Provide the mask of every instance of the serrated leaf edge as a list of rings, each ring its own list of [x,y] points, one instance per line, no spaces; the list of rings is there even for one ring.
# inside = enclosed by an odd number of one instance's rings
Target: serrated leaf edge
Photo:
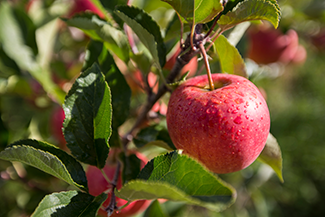
[[[52,156],[58,161],[59,161],[62,166],[64,170],[68,175],[68,176],[72,182],[68,182],[68,184],[72,184],[76,186],[81,189],[85,189],[85,186],[83,186],[75,182],[74,181],[71,176],[71,175],[64,164],[63,163],[57,156],[47,151],[41,150],[42,149],[37,149],[32,146],[24,145],[15,145],[8,147],[0,153],[0,158],[5,159],[1,156],[7,151],[11,151],[8,149],[17,149],[21,147],[24,147],[32,149],[35,151],[51,155]],[[18,161],[34,167],[44,172],[54,176],[64,181],[67,181],[65,180],[55,172],[56,173],[51,174],[44,170],[38,167],[20,159],[12,158],[7,158],[4,160],[14,161]],[[49,165],[43,164],[50,168],[53,171],[51,167]],[[53,147],[58,149],[57,147],[53,146]],[[9,160],[12,159],[14,160]],[[53,175],[56,174],[58,175]]]

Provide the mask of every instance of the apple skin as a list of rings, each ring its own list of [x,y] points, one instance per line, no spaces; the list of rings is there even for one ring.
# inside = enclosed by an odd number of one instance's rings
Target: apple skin
[[[103,176],[101,172],[97,167],[93,166],[88,166],[86,173],[87,178],[88,182],[89,193],[94,196],[97,196],[112,187],[106,180]],[[127,217],[135,215],[135,214],[145,210],[150,204],[150,201],[146,200],[140,200],[129,203],[130,204],[118,212],[114,212],[111,216]],[[106,164],[103,169],[106,174],[110,180],[113,180],[115,174],[116,168],[116,164],[112,162],[112,158],[117,155],[120,151],[119,149],[115,149],[111,148],[108,159]],[[144,156],[139,153],[135,153],[141,161],[141,169],[146,165],[147,160]],[[122,206],[127,203],[127,201],[116,197],[116,202],[118,207]],[[109,192],[107,200],[103,203],[102,207],[106,207],[110,204],[111,192]],[[101,208],[98,212],[98,216],[106,217],[108,213]],[[121,172],[118,179],[117,188],[119,190],[122,186],[122,179]]]
[[[285,64],[292,63],[302,63],[306,60],[307,53],[304,47],[299,44],[299,38],[297,32],[292,29],[288,30],[286,34],[282,34],[279,30],[271,28],[272,27],[257,26],[259,27],[251,28],[248,32],[249,46],[247,54],[247,57],[253,60],[259,64],[268,64],[278,62]]]
[[[184,153],[189,155],[201,162],[212,172],[220,174],[229,173],[241,170],[245,168],[255,161],[263,149],[270,129],[270,119],[268,107],[263,97],[255,85],[245,78],[236,75],[224,74],[211,74],[215,87],[213,91],[209,91],[209,83],[206,75],[199,76],[189,79],[180,85],[171,95],[167,112],[167,125],[170,136],[174,144],[177,149],[182,149]]]

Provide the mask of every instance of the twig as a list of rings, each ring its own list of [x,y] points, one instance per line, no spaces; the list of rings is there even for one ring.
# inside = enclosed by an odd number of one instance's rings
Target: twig
[[[119,175],[120,171],[120,163],[121,162],[117,161],[116,171],[115,172],[114,177],[111,183],[112,186],[111,199],[109,204],[105,209],[106,212],[108,217],[112,215],[114,211],[115,210],[117,209],[116,202],[115,189],[117,185]]]

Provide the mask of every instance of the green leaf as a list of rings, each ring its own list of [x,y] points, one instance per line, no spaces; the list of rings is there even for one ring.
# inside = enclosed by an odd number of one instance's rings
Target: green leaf
[[[230,11],[232,11],[235,6],[239,3],[245,0],[228,0],[224,8],[224,9],[221,14],[223,15],[229,12]]]
[[[90,68],[89,68],[78,77],[72,87],[67,96],[63,107],[66,117],[63,124],[63,131],[68,147],[73,155],[80,161],[102,168],[104,167],[109,150],[108,140],[111,134],[111,127],[112,111],[110,90],[100,69],[96,63]]]
[[[50,72],[46,69],[42,68],[36,60],[33,50],[29,46],[25,44],[25,39],[23,35],[23,31],[20,27],[18,22],[15,17],[9,3],[5,2],[0,2],[0,43],[2,44],[2,48],[6,55],[16,62],[20,69],[24,71],[27,71],[42,85],[46,92],[53,96],[61,103],[63,102],[65,93],[53,82],[51,76]],[[29,44],[33,44],[30,41]]]
[[[96,216],[97,213],[102,204],[107,198],[107,194],[102,194],[96,197],[91,195],[75,191],[69,191],[65,192],[55,193],[45,196],[38,206],[34,212],[31,217],[59,217],[68,216],[72,217],[74,216],[83,217],[87,217]]]
[[[143,216],[144,217],[153,217],[151,216],[158,217],[167,217],[166,213],[164,213],[163,209],[162,209],[160,204],[156,199],[155,202],[154,200],[146,210]]]
[[[112,56],[103,46],[103,42],[91,40],[87,48],[85,61],[84,68],[88,68],[95,63],[99,64],[102,72],[105,76],[105,79],[108,84],[109,85],[112,97],[112,103],[113,115],[112,124],[114,129],[116,129],[125,122],[129,114],[131,95],[131,90],[125,79],[124,75],[120,71],[115,62]]]
[[[230,11],[226,14],[221,16],[218,22],[220,28],[224,31],[228,29],[233,27],[238,24],[246,21],[259,20],[266,20],[270,22],[277,29],[280,19],[280,11],[279,7],[276,2],[277,1],[271,0],[246,0],[239,3],[234,7],[232,11]]]
[[[87,191],[87,179],[85,173],[81,164],[77,161],[71,156],[62,150],[58,148],[47,143],[35,140],[22,140],[14,143],[7,147],[4,151],[0,152],[0,158],[4,160],[13,161],[18,161],[29,165],[35,167],[60,179],[66,182],[79,188]]]
[[[105,79],[109,86],[111,91],[112,99],[113,116],[112,123],[113,128],[116,129],[120,126],[125,122],[129,115],[130,106],[131,100],[131,96],[132,92],[128,84],[125,79],[124,75],[121,73],[114,60],[112,56],[108,51],[105,56],[100,62],[100,66],[104,75],[105,75]]]
[[[281,182],[284,182],[282,172],[282,156],[280,147],[276,139],[273,135],[269,133],[266,143],[265,147],[262,152],[258,158],[258,160],[272,167],[273,171],[274,170]]]
[[[168,130],[158,125],[154,125],[142,129],[133,140],[134,144],[139,148],[140,148],[146,145],[154,145],[165,148],[165,149],[170,150],[176,150],[176,149],[168,133]]]
[[[153,199],[162,198],[175,201],[182,201],[189,204],[198,205],[218,212],[224,210],[234,203],[236,197],[236,193],[235,189],[208,171],[200,164],[191,158],[185,155],[178,154],[176,151],[159,156],[150,161],[142,170],[136,180],[129,182],[116,192],[116,195],[121,198],[130,201],[141,199],[145,199],[149,200]]]
[[[161,35],[160,29],[158,25],[147,13],[140,9],[130,6],[118,6],[115,11],[118,17],[119,17],[132,29],[139,39],[143,44],[149,51],[158,69],[161,69],[165,65],[166,59],[166,50],[164,42]]]
[[[214,45],[218,54],[220,60],[220,64],[222,72],[225,73],[239,75],[247,78],[245,63],[237,49],[237,48],[230,44],[225,36],[221,35],[220,35],[215,42]]]
[[[113,53],[117,55],[119,58],[125,62],[128,62],[129,58],[129,44],[126,35],[120,30],[114,27],[105,21],[100,19],[97,15],[92,14],[88,14],[79,14],[70,19],[63,19],[68,25],[73,26],[82,30],[85,34],[89,35],[92,39],[97,40],[104,42],[105,47]]]
[[[83,71],[89,68],[95,63],[99,64],[99,58],[102,52],[103,48],[103,43],[99,41],[91,40],[90,41],[87,46],[87,49],[85,55],[85,59],[83,67]]]
[[[130,180],[136,179],[141,169],[141,161],[135,154],[131,154],[127,156],[123,152],[120,153],[120,159],[122,160],[124,167],[123,165],[123,170],[122,177],[123,183],[127,183]]]
[[[192,24],[194,19],[194,24],[202,23],[206,23],[214,19],[223,9],[223,7],[220,1],[195,0],[162,0],[165,2],[171,5],[175,10],[184,20],[185,21]]]

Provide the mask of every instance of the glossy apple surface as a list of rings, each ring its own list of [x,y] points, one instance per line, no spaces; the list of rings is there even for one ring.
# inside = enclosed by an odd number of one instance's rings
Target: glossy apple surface
[[[205,164],[207,168],[214,172],[219,174],[235,172],[243,169],[250,165],[259,155],[263,149],[270,129],[270,119],[268,107],[263,97],[255,85],[245,78],[239,76],[226,74],[213,74],[212,78],[216,89],[210,92],[208,80],[206,75],[199,76],[189,79],[180,85],[172,94],[168,105],[167,116],[167,125],[170,136],[176,148],[181,149],[187,154]]]
[[[106,191],[112,188],[111,184],[109,184],[103,176],[101,172],[97,167],[93,166],[89,166],[87,169],[86,174],[88,182],[89,193],[94,196],[97,196]],[[145,210],[149,205],[151,201],[145,200],[140,200],[129,203],[130,204],[121,210],[111,215],[112,216],[126,217],[135,215],[135,214]],[[108,162],[103,169],[106,174],[110,180],[113,180],[116,169],[116,164],[109,161]],[[139,153],[136,153],[137,157],[141,160],[141,167],[143,168],[148,160],[144,156]],[[120,207],[127,203],[127,201],[116,197],[117,207]],[[102,207],[106,207],[109,205],[111,197],[111,192],[109,192],[107,200],[103,203]],[[108,213],[101,208],[98,212],[98,216],[106,217]],[[111,149],[109,155],[109,160],[114,155],[118,154],[119,150]],[[118,179],[117,188],[119,190],[122,186],[122,179],[120,174]]]

